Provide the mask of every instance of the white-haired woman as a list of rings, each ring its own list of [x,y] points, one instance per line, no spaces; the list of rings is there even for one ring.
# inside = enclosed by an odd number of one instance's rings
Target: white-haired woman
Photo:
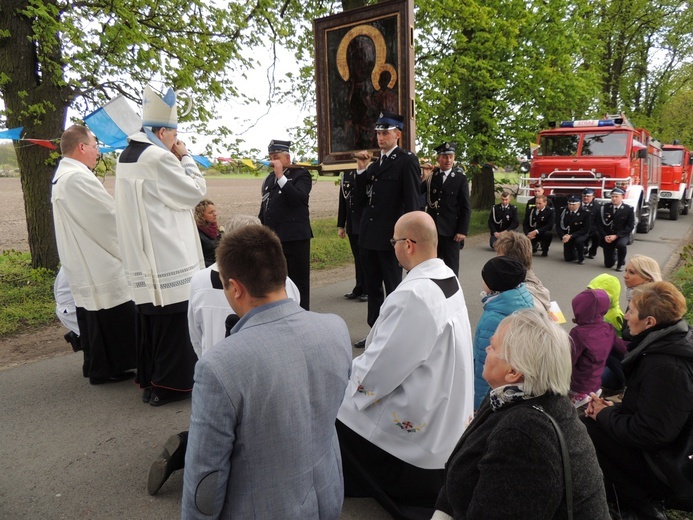
[[[479,409],[476,416],[461,438],[446,464],[445,483],[439,495],[433,519],[464,518],[494,519],[500,518],[546,519],[565,518],[567,513],[566,489],[560,443],[555,429],[547,414],[557,421],[569,453],[573,519],[609,519],[602,477],[593,446],[568,397],[571,372],[571,358],[568,334],[537,309],[519,310],[502,320],[490,341],[483,373],[492,390]]]

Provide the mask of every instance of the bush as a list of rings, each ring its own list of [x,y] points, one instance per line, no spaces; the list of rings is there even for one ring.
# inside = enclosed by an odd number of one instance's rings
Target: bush
[[[689,244],[684,247],[680,257],[679,265],[676,271],[671,275],[671,282],[678,287],[686,299],[688,309],[687,313],[684,317],[689,324],[693,324],[693,245]]]

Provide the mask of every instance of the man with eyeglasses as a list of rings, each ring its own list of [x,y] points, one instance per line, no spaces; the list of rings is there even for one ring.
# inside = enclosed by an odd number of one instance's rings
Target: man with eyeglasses
[[[62,134],[60,143],[62,158],[54,175],[51,199],[57,245],[63,272],[68,280],[75,303],[77,320],[80,333],[79,339],[84,355],[83,374],[93,385],[123,381],[134,377],[136,334],[136,311],[126,279],[117,239],[114,200],[92,172],[100,155],[96,139],[86,127],[74,124]]]
[[[337,424],[344,474],[345,496],[372,496],[395,518],[431,518],[436,498],[442,484],[444,464],[473,413],[473,363],[471,330],[464,296],[456,274],[437,257],[437,230],[432,217],[423,211],[405,213],[397,222],[391,239],[397,260],[408,273],[395,290],[387,296],[377,320],[368,336],[364,353],[353,360],[350,380],[338,416]],[[411,516],[415,510],[420,516]]]
[[[363,206],[363,210],[359,234],[359,247],[368,297],[368,324],[372,327],[378,317],[385,295],[393,292],[402,278],[402,271],[397,262],[393,248],[388,242],[392,235],[395,223],[402,214],[419,209],[420,203],[420,171],[419,162],[415,155],[402,149],[398,145],[404,123],[403,116],[383,111],[376,122],[375,129],[381,157],[374,163],[370,163],[371,155],[368,151],[358,152],[355,156],[357,163],[355,196],[358,203]],[[365,338],[355,344],[356,348],[364,348]]]

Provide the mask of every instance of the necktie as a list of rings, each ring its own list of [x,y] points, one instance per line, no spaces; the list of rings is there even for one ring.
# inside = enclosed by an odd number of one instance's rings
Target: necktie
[[[380,165],[381,167],[384,161],[387,156],[385,155],[381,155],[380,160],[379,166]]]

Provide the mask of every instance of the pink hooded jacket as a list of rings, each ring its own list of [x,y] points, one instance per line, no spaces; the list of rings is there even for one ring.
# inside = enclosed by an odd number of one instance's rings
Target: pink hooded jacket
[[[571,380],[571,390],[580,393],[596,392],[601,387],[601,376],[607,359],[612,349],[622,354],[626,352],[626,343],[618,337],[614,328],[611,324],[604,321],[604,317],[610,306],[610,299],[606,291],[599,289],[587,289],[578,294],[572,301],[575,326],[570,332],[573,370]]]

